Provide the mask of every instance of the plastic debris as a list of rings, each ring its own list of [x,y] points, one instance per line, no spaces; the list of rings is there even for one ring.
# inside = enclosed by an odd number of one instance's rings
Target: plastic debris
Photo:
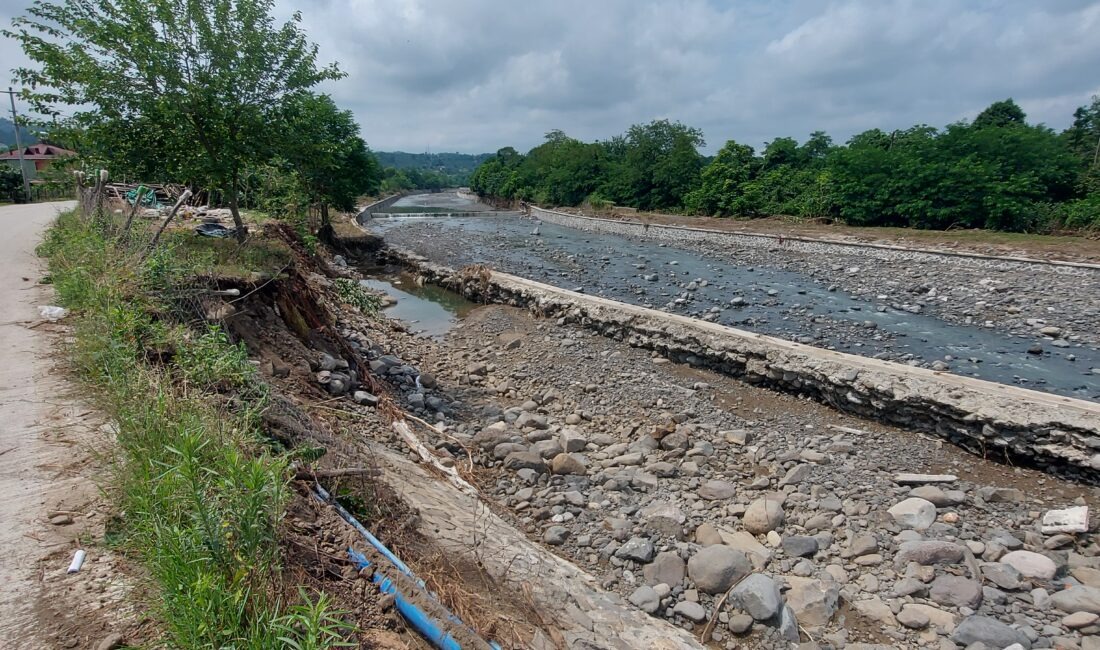
[[[1088,531],[1088,506],[1075,506],[1069,508],[1047,511],[1042,518],[1041,532],[1045,534],[1052,533],[1082,533]]]
[[[75,551],[73,559],[67,570],[67,573],[71,574],[79,571],[86,557],[86,551],[82,549]]]
[[[203,223],[195,228],[196,233],[202,236],[221,238],[228,238],[236,235],[236,229],[231,229],[216,223]]]
[[[39,312],[41,317],[52,322],[55,322],[64,318],[69,314],[69,310],[59,306],[39,306]]]

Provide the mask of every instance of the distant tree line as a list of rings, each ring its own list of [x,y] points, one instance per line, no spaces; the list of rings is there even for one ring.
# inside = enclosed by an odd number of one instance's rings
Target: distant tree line
[[[927,229],[978,228],[1030,232],[1064,229],[1100,228],[1100,97],[1094,97],[1090,104],[1076,109],[1072,126],[1060,133],[1041,125],[1028,124],[1024,113],[1012,99],[994,103],[970,122],[958,122],[941,129],[921,125],[891,133],[872,128],[837,146],[825,132],[814,132],[803,144],[790,137],[775,138],[758,153],[753,147],[730,140],[710,159],[698,153],[704,143],[701,131],[676,122],[661,120],[631,127],[623,136],[587,144],[555,130],[547,134],[545,142],[524,155],[507,146],[473,172],[469,186],[481,195],[571,207],[587,202],[596,207],[613,204],[643,209],[729,217],[791,216],[809,219],[836,220],[855,225],[904,226]]]

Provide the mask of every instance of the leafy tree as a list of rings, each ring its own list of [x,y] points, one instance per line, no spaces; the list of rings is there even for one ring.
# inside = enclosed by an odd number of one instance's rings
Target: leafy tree
[[[753,147],[729,140],[718,152],[714,159],[702,170],[699,187],[689,194],[685,202],[690,211],[699,214],[729,216],[746,216],[756,211],[756,206],[752,205],[746,195],[746,186],[753,177],[755,172],[759,167]]]
[[[352,211],[359,196],[376,193],[381,185],[382,169],[359,134],[359,128],[350,111],[339,109],[328,95],[301,94],[291,99],[283,109],[284,143],[280,148],[289,163],[299,175],[311,201],[320,207],[322,228],[329,226],[329,205],[343,211]]]
[[[704,160],[697,149],[705,145],[702,132],[698,129],[665,120],[657,120],[645,125],[632,125],[622,141],[614,146],[623,146],[619,170],[620,176],[618,190],[627,192],[625,204],[647,210],[679,207],[684,197],[696,185]]]
[[[87,124],[132,124],[161,133],[176,133],[161,144],[166,147],[199,147],[204,156],[194,157],[187,151],[154,151],[150,155],[177,156],[188,177],[201,178],[224,193],[242,239],[246,231],[238,210],[242,171],[250,164],[272,157],[271,127],[285,99],[303,92],[322,81],[343,76],[335,66],[317,68],[317,47],[306,40],[299,13],[279,27],[271,17],[272,0],[61,0],[56,3],[38,0],[3,33],[19,41],[25,53],[38,67],[16,69],[17,78],[32,89],[27,96],[39,111],[48,112],[55,103],[91,107],[78,113]]]
[[[1023,110],[1011,99],[1006,99],[992,104],[980,113],[973,122],[973,126],[979,128],[990,127],[1004,127],[1012,125],[1026,125],[1026,116]]]

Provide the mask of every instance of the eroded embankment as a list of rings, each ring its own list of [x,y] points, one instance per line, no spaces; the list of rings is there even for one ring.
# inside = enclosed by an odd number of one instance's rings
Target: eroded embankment
[[[984,457],[1025,463],[1094,483],[1100,482],[1100,404],[1083,401],[894,363],[825,350],[712,323],[569,291],[514,276],[487,271],[459,273],[403,250],[385,249],[384,254],[424,275],[428,281],[447,285],[481,301],[521,306],[541,316],[577,324],[637,347],[651,349],[675,361],[710,368],[758,384],[810,396],[844,411],[914,429],[930,431]]]

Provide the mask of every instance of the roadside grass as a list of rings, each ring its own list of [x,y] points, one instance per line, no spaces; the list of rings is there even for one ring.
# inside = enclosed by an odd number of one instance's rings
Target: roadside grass
[[[182,648],[225,649],[323,648],[344,647],[350,630],[323,595],[314,599],[302,589],[290,604],[282,595],[277,531],[290,496],[287,457],[263,436],[258,416],[268,396],[241,346],[232,344],[217,328],[191,328],[179,316],[195,291],[194,278],[210,271],[210,254],[220,247],[192,247],[174,238],[143,260],[144,241],[124,243],[102,236],[94,225],[72,212],[61,215],[41,247],[61,304],[73,310],[75,341],[70,352],[74,367],[99,407],[116,423],[117,451],[104,487],[121,515],[118,543],[143,563],[158,586],[156,608],[169,646]],[[270,253],[263,251],[236,258],[253,262],[270,261]]]

